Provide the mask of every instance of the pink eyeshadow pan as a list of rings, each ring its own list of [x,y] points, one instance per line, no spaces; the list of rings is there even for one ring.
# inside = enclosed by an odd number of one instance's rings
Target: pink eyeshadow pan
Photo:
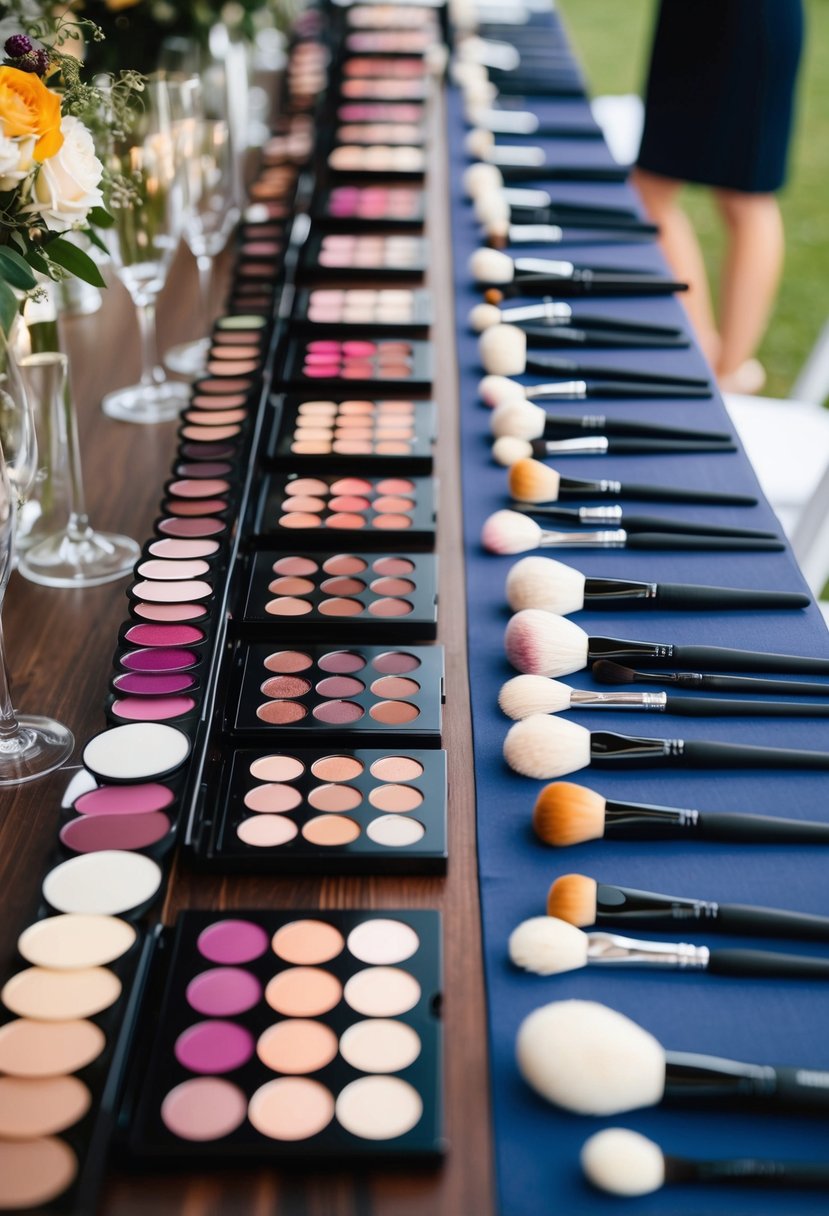
[[[402,652],[389,652],[373,659],[373,666],[378,672],[388,675],[402,675],[415,670],[420,666],[420,661],[413,655]]]
[[[202,559],[181,560],[183,559],[151,558],[142,562],[137,569],[137,574],[152,580],[171,581],[196,578],[208,574],[210,569],[209,564]]]
[[[66,847],[80,853],[95,852],[105,850],[131,850],[147,848],[161,840],[167,835],[171,827],[171,820],[161,812],[154,811],[149,813],[81,816],[64,825],[60,832],[60,839]]]
[[[125,640],[132,644],[144,647],[193,645],[203,641],[205,636],[204,631],[194,626],[183,624],[138,624],[129,628],[125,635]]]
[[[264,661],[264,666],[267,670],[278,673],[289,674],[306,670],[313,665],[312,659],[307,655],[297,651],[281,651],[268,656]]]
[[[133,722],[159,722],[176,718],[190,712],[195,708],[196,702],[192,697],[185,695],[170,695],[151,697],[125,697],[112,702],[111,713],[117,718]]]
[[[239,434],[241,429],[238,425],[209,427],[197,425],[182,426],[181,434],[184,438],[192,440],[209,442],[220,439],[228,439]],[[196,421],[202,421],[206,416],[202,414],[195,414],[191,417]]]
[[[119,692],[137,696],[159,696],[185,692],[194,686],[196,681],[194,676],[183,673],[127,673],[115,677],[113,685]]]
[[[168,582],[153,580],[145,580],[133,584],[132,593],[138,598],[142,598],[153,602],[168,603],[180,603],[208,598],[213,595],[213,588],[207,583],[202,580],[187,580]]]
[[[364,716],[364,709],[356,703],[345,700],[333,700],[324,702],[314,707],[313,716],[318,720],[333,725],[346,725],[357,721]]]
[[[227,526],[224,522],[216,518],[205,517],[189,518],[178,517],[162,519],[157,526],[159,532],[173,537],[186,539],[212,537],[226,530]]]
[[[191,405],[194,409],[213,411],[243,407],[246,401],[245,394],[223,394],[208,396],[197,394],[192,398]]]
[[[223,378],[219,380],[202,380],[198,386],[198,392],[210,395],[233,393],[248,393],[254,383],[248,378],[227,379]]]
[[[308,558],[297,556],[289,556],[279,559],[273,566],[274,572],[281,575],[300,576],[315,574],[319,568],[316,562]]]
[[[196,652],[187,649],[159,648],[149,648],[129,651],[120,656],[121,666],[131,671],[154,673],[161,673],[185,670],[196,665],[199,657]]]
[[[296,702],[284,700],[266,702],[257,708],[257,716],[263,721],[271,725],[285,725],[302,720],[307,714],[306,707]]]
[[[168,488],[168,492],[179,497],[192,498],[201,498],[222,495],[230,489],[230,483],[226,480],[218,478],[209,478],[205,477],[196,479],[182,479],[172,482]]]
[[[208,539],[171,539],[155,540],[149,547],[149,551],[154,557],[178,562],[202,559],[208,559],[218,551],[220,547],[219,542]]]
[[[132,605],[132,610],[135,615],[147,621],[158,622],[184,622],[201,619],[206,615],[207,610],[203,605],[191,604],[169,605],[137,602]]]
[[[101,786],[80,796],[74,804],[74,809],[80,814],[91,816],[98,815],[132,815],[145,814],[160,811],[171,805],[175,797],[173,791],[160,783],[141,783],[135,785]]]
[[[195,501],[173,498],[165,501],[162,509],[177,517],[187,517],[202,518],[222,513],[228,506],[227,500],[223,498],[211,498]]]
[[[179,477],[196,478],[207,478],[224,476],[232,472],[233,466],[227,461],[193,461],[176,465],[176,473]]]

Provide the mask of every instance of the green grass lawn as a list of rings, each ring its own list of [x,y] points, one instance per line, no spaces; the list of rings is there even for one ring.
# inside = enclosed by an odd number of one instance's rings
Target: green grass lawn
[[[800,74],[798,119],[788,184],[781,198],[787,234],[787,258],[784,277],[772,322],[758,355],[768,371],[767,395],[786,397],[829,312],[829,55],[829,0],[805,0],[807,24],[805,59]],[[650,45],[650,31],[657,0],[559,0],[559,6],[585,69],[593,95],[640,92],[643,85]],[[702,188],[688,187],[684,198],[704,248],[715,297],[722,244],[720,228],[710,199]]]

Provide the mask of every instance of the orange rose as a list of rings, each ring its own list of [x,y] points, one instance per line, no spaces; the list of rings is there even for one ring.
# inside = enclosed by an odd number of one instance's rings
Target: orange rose
[[[6,138],[35,136],[37,140],[34,150],[35,159],[41,162],[56,154],[62,145],[60,96],[46,88],[39,76],[10,67],[0,67],[0,123]]]

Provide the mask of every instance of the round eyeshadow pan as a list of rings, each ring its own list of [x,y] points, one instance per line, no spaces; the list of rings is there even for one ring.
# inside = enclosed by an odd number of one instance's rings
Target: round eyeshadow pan
[[[317,664],[320,669],[329,673],[339,675],[349,675],[361,670],[366,666],[366,661],[360,654],[350,651],[335,651],[320,657]]]
[[[136,598],[150,602],[169,603],[196,602],[214,595],[214,588],[203,580],[186,579],[179,581],[144,580],[134,583],[130,591]]]
[[[78,1162],[72,1148],[61,1139],[49,1136],[26,1140],[0,1141],[0,1206],[4,1210],[39,1207],[55,1199],[67,1190],[77,1176]]]
[[[12,976],[3,987],[0,998],[7,1009],[23,1017],[46,1021],[60,1021],[91,1017],[110,1007],[120,996],[122,988],[120,980],[109,969],[98,967],[81,968],[62,971],[38,967],[31,967]]]
[[[355,576],[363,573],[367,567],[367,561],[355,555],[342,554],[329,557],[323,564],[323,568],[327,574],[337,576]]]
[[[249,771],[252,776],[259,780],[271,782],[285,782],[294,780],[301,776],[305,769],[304,763],[293,757],[278,755],[261,756],[251,763]]]
[[[69,849],[80,854],[97,852],[104,850],[138,850],[148,848],[164,839],[171,830],[171,821],[162,811],[131,815],[127,814],[80,816],[64,825],[60,832],[60,841]]]
[[[321,1132],[332,1121],[335,1106],[334,1099],[329,1090],[320,1083],[305,1077],[281,1077],[262,1085],[251,1097],[247,1115],[254,1128],[267,1138],[283,1141],[305,1140]]]
[[[0,1027],[0,1072],[13,1076],[34,1077],[65,1075],[78,1071],[97,1059],[106,1045],[104,1033],[95,1023],[82,1019],[46,1022],[27,1018],[18,1018]]]
[[[342,985],[334,975],[319,968],[298,966],[280,972],[271,979],[265,990],[265,1000],[276,1012],[288,1017],[317,1017],[331,1010],[340,1002],[342,995]]]
[[[245,807],[255,812],[270,814],[281,814],[296,809],[302,802],[302,795],[294,786],[278,783],[269,783],[252,788],[246,793],[243,800]]]
[[[340,784],[325,784],[314,788],[308,793],[307,800],[310,806],[317,810],[332,813],[340,813],[356,809],[362,803],[362,795],[359,790],[351,786]]]
[[[415,787],[408,785],[396,784],[380,785],[369,792],[369,801],[376,809],[397,814],[409,812],[420,806],[423,801],[423,794]]]
[[[194,699],[186,695],[125,697],[117,699],[110,705],[110,711],[113,716],[127,721],[142,722],[157,722],[166,721],[181,717],[194,709],[196,704]]]
[[[374,843],[393,848],[407,847],[417,843],[424,837],[426,829],[420,821],[397,814],[388,814],[372,821],[366,828],[366,834]]]
[[[341,1036],[339,1046],[340,1054],[352,1067],[368,1073],[386,1073],[397,1072],[410,1066],[421,1053],[421,1040],[415,1029],[402,1021],[375,1018],[350,1024]]]
[[[384,675],[403,675],[415,670],[421,665],[420,661],[416,656],[403,652],[388,652],[376,657],[372,664],[375,670]]]
[[[364,710],[360,705],[354,702],[345,700],[329,700],[315,706],[312,711],[313,717],[317,720],[333,726],[347,726],[361,719],[364,715]],[[401,704],[388,702],[383,704]]]
[[[89,1088],[74,1076],[57,1076],[45,1078],[0,1077],[0,1138],[20,1140],[27,1140],[63,1131],[77,1123],[89,1109],[92,1099]]]
[[[263,664],[268,671],[281,674],[294,674],[306,670],[314,664],[310,656],[297,651],[281,651],[267,656]]]
[[[128,643],[141,647],[152,647],[171,648],[196,644],[203,641],[205,637],[204,631],[198,627],[186,624],[139,624],[131,626],[125,633],[125,639]]]
[[[420,1001],[421,991],[418,981],[409,973],[398,968],[379,966],[362,970],[349,977],[342,992],[347,1004],[356,1012],[369,1017],[395,1017],[411,1010]]]
[[[133,614],[147,621],[156,622],[184,622],[201,619],[207,614],[207,608],[203,605],[190,604],[176,605],[152,604],[140,602],[133,602],[132,607]]]
[[[176,769],[186,760],[190,752],[190,741],[187,736],[174,727],[156,723],[133,723],[112,728],[90,738],[83,752],[83,765],[96,776],[113,781],[132,781],[163,775]]]
[[[117,850],[102,850],[92,853],[81,854],[58,865],[47,874],[42,885],[43,898],[58,912],[111,915],[116,916],[143,906],[155,896],[161,884],[162,876],[160,868],[153,860],[139,853]]]
[[[276,1072],[287,1074],[308,1074],[319,1070],[331,1062],[337,1054],[338,1046],[337,1036],[326,1024],[307,1019],[287,1019],[267,1028],[261,1035],[257,1043],[257,1056],[266,1066]]]
[[[277,560],[273,565],[274,573],[281,575],[302,577],[315,574],[319,568],[317,562],[305,557],[297,556],[287,556]]]
[[[98,915],[64,914],[43,918],[29,925],[20,935],[17,945],[20,955],[33,965],[58,970],[103,966],[124,955],[133,945],[137,936],[136,930],[127,922],[113,917]]]
[[[164,581],[174,581],[197,578],[208,573],[210,568],[208,563],[202,559],[182,560],[178,559],[152,558],[142,562],[137,569],[137,573],[146,579]]]
[[[349,676],[329,676],[319,681],[316,685],[316,692],[321,696],[329,698],[339,698],[359,695],[366,690],[363,682],[355,677]]]
[[[158,697],[186,691],[195,685],[196,677],[186,673],[152,673],[128,672],[114,678],[112,682],[114,688],[120,692],[139,696]]]
[[[289,842],[297,836],[298,828],[292,820],[277,814],[259,814],[239,823],[236,830],[237,837],[247,845],[258,848],[268,848],[279,847]]]
[[[84,815],[130,815],[150,813],[163,810],[175,800],[175,793],[166,786],[159,783],[140,783],[131,785],[101,786],[81,795],[74,804],[75,811]]]
[[[268,701],[257,708],[256,714],[259,719],[269,725],[278,726],[284,726],[303,720],[307,715],[307,709],[300,703],[288,700]]]
[[[186,562],[191,560],[204,559],[214,556],[220,547],[219,542],[209,539],[166,538],[152,542],[149,547],[149,552],[157,559]]]
[[[341,953],[345,945],[345,940],[338,929],[327,922],[311,919],[303,919],[290,922],[277,930],[272,939],[271,946],[275,954],[287,962],[303,965],[310,965],[330,961]]]
[[[237,1023],[219,1019],[214,1019],[194,1024],[180,1034],[175,1042],[174,1054],[180,1064],[191,1071],[208,1075],[231,1071],[244,1065],[253,1055],[255,1046],[253,1037],[247,1029]]]
[[[355,821],[340,814],[323,814],[309,820],[302,826],[302,836],[311,843],[323,847],[342,847],[351,843],[360,836],[360,827]]]
[[[241,1014],[254,1007],[261,1000],[262,990],[259,981],[249,971],[234,967],[217,967],[199,974],[191,980],[186,989],[186,998],[190,1006],[197,1012],[211,1018],[225,1018]]]
[[[262,956],[268,949],[269,941],[267,933],[258,925],[252,922],[235,919],[224,919],[207,926],[199,935],[197,945],[200,954],[211,962],[228,965],[246,963]]]
[[[387,700],[378,702],[370,708],[369,712],[371,717],[382,724],[388,726],[402,725],[415,720],[420,714],[419,708],[415,705],[405,701],[391,701]]]
[[[228,1135],[241,1125],[247,1113],[247,1100],[243,1092],[235,1085],[221,1078],[201,1077],[186,1081],[177,1086],[165,1096],[160,1112],[162,1120],[170,1132],[184,1140],[200,1142],[216,1140]]]
[[[217,535],[226,530],[227,526],[222,520],[216,518],[204,517],[191,518],[178,517],[162,519],[157,526],[157,530],[164,535],[176,538],[187,539],[209,538]]]
[[[354,1135],[367,1140],[390,1140],[406,1134],[420,1121],[423,1111],[422,1098],[414,1087],[400,1078],[388,1076],[365,1076],[351,1082],[341,1090],[336,1100],[336,1117],[341,1126]]]
[[[349,933],[346,943],[351,954],[362,962],[374,965],[388,965],[402,962],[416,953],[420,944],[418,935],[409,925],[404,922],[387,918],[377,917],[364,920]]]
[[[267,697],[274,699],[302,697],[311,691],[311,682],[303,677],[292,675],[280,675],[270,677],[264,681],[260,687],[260,691]]]
[[[394,699],[402,699],[414,696],[420,691],[420,684],[413,679],[399,676],[382,676],[371,683],[371,692],[378,697]]]
[[[180,671],[193,667],[199,661],[199,655],[194,651],[183,648],[149,647],[124,652],[120,658],[121,666],[132,672],[139,672],[147,674],[161,674]]]
[[[316,760],[311,767],[311,771],[315,777],[327,782],[342,782],[352,780],[359,776],[363,771],[363,763],[352,756],[327,756]]]

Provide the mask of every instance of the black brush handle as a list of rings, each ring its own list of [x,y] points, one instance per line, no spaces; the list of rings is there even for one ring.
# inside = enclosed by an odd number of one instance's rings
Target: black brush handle
[[[681,749],[675,760],[687,767],[763,768],[829,770],[829,753],[795,749],[788,749],[697,740],[679,741]]]
[[[696,717],[718,716],[753,717],[829,717],[829,703],[818,705],[800,703],[771,701],[746,701],[699,697],[678,697],[668,694],[664,712],[681,716]]]
[[[665,1155],[666,1176],[669,1181],[721,1184],[737,1186],[758,1186],[785,1189],[823,1189],[829,1187],[829,1164],[822,1162],[811,1162],[750,1158],[738,1158],[702,1161],[692,1161]]]
[[[618,330],[599,327],[583,328],[562,324],[550,325],[543,330],[538,326],[531,327],[518,323],[532,339],[551,348],[570,348],[580,347],[618,349],[639,349],[662,348],[671,349],[686,348],[689,344],[687,337],[680,335],[675,337],[638,334],[625,334]]]
[[[749,935],[790,937],[819,942],[829,942],[829,917],[778,909],[736,904],[719,904],[716,919],[720,932]],[[706,927],[710,927],[710,922],[706,922]]]
[[[568,210],[560,205],[554,205],[549,207],[536,209],[538,218],[535,222],[539,224],[547,223],[565,228],[588,229],[600,233],[610,233],[624,239],[631,235],[652,239],[659,235],[659,228],[656,224],[613,214],[605,215],[599,212],[575,208]],[[527,222],[521,214],[516,215],[516,208],[511,207],[510,221],[522,227]]]
[[[659,583],[653,606],[659,609],[738,609],[742,608],[760,610],[801,609],[807,607],[811,601],[809,596],[803,594],[745,589],[708,587],[683,584]],[[755,691],[771,691],[769,688]],[[829,694],[829,685],[825,691]]]
[[[640,533],[664,531],[679,534],[686,534],[700,536],[729,537],[747,539],[778,540],[776,533],[752,529],[745,529],[724,525],[704,524],[693,521],[674,520],[658,516],[632,515],[622,512],[620,525],[628,531]]]
[[[569,323],[585,329],[596,328],[618,333],[623,336],[639,338],[660,339],[669,339],[683,342],[687,347],[690,343],[687,333],[680,328],[642,322],[631,322],[608,316],[581,315],[577,317],[570,317],[568,322],[560,321],[535,322],[543,333],[545,326]],[[525,329],[532,327],[520,326]]]
[[[560,229],[558,237],[536,241],[518,241],[512,242],[524,248],[534,245],[541,247],[551,244],[567,243],[573,245],[584,244],[593,245],[606,243],[611,244],[640,244],[654,242],[657,234],[631,226],[613,227],[609,226],[575,225],[562,221],[554,226]]]
[[[637,399],[701,399],[710,397],[711,393],[709,388],[683,387],[666,384],[655,384],[644,380],[634,381],[593,380],[589,378],[580,377],[586,385],[587,396],[593,397]],[[527,369],[532,370],[528,360]]]
[[[547,181],[603,182],[610,183],[625,182],[630,171],[625,167],[616,165],[600,166],[569,166],[544,164],[538,165],[500,165],[499,168],[505,181],[538,181],[543,183]]]
[[[716,975],[790,979],[829,979],[829,959],[805,956],[790,955],[780,952],[740,949],[715,949],[710,952],[707,969],[709,973]]]
[[[657,661],[686,664],[716,670],[774,672],[788,674],[829,674],[829,659],[824,658],[749,651],[724,647],[678,645],[670,647],[670,655],[659,656]]]
[[[829,1071],[755,1064],[692,1053],[665,1051],[665,1098],[670,1101],[698,1100],[761,1103],[772,1108],[791,1109],[809,1109],[820,1112],[829,1111]]]
[[[686,454],[731,452],[736,450],[736,445],[702,440],[672,440],[648,438],[631,438],[608,436],[607,452],[619,455],[624,454]],[[548,448],[547,443],[543,440],[532,441],[532,450],[534,455],[542,458],[546,456],[565,454]],[[590,455],[602,455],[605,453],[580,453]]]
[[[684,822],[676,824],[677,833],[685,833],[690,830],[692,834],[711,841],[741,843],[792,844],[798,845],[817,844],[829,845],[829,823],[729,812],[699,812],[695,823]],[[659,835],[664,834],[659,824],[654,823]]]
[[[685,688],[761,694],[814,696],[829,697],[829,684],[821,684],[805,682],[772,680],[748,677],[708,675],[701,673],[677,673],[676,685]]]
[[[730,443],[733,439],[728,433],[667,426],[646,422],[609,418],[604,415],[561,415],[548,413],[544,426],[544,435],[549,438],[556,437],[561,430],[580,432],[586,431],[600,434],[674,440],[701,440],[711,444]],[[544,401],[545,397],[539,396],[532,401]]]
[[[705,505],[748,507],[757,505],[758,500],[750,496],[643,485],[606,480],[599,482],[562,477],[559,486],[559,499],[601,495],[643,501]]]
[[[499,296],[548,295],[552,291],[561,299],[591,295],[624,297],[629,296],[669,295],[687,290],[688,284],[656,275],[648,276],[644,275],[614,276],[591,274],[590,278],[563,276],[548,274],[522,274],[508,284],[487,282],[483,285],[496,289]]]
[[[762,552],[778,552],[784,550],[785,544],[781,541],[745,538],[705,536],[697,534],[689,535],[678,533],[633,533],[628,536],[625,547],[629,549],[691,551],[725,551],[740,550]]]
[[[829,1072],[822,1069],[812,1069],[789,1067],[776,1067],[775,1072],[775,1087],[773,1097],[775,1104],[798,1107],[819,1108],[823,1111],[829,1111]]]
[[[599,380],[607,379],[623,382],[646,383],[666,386],[695,388],[707,390],[707,396],[711,395],[711,386],[708,378],[674,376],[666,374],[637,371],[615,366],[609,367],[594,364],[586,365],[579,361],[557,356],[532,356],[526,360],[527,370],[554,371],[566,378],[571,376],[590,377]]]

